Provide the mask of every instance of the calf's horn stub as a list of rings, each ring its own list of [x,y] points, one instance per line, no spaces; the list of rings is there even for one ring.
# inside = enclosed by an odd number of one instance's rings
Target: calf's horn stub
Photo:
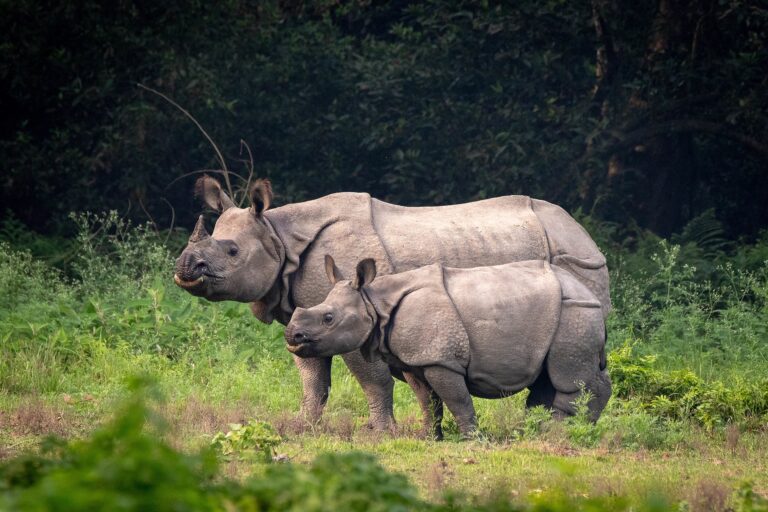
[[[189,243],[197,243],[209,238],[210,236],[207,232],[204,225],[204,220],[203,215],[200,215],[193,231],[189,239]]]

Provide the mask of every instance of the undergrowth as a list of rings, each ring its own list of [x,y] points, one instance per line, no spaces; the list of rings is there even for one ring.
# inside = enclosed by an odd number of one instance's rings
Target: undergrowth
[[[251,318],[246,305],[231,302],[213,303],[190,296],[172,284],[173,256],[151,228],[129,226],[114,213],[73,215],[79,229],[71,266],[64,273],[5,243],[0,243],[0,352],[0,389],[15,393],[54,392],[72,388],[72,370],[116,358],[108,354],[122,354],[163,370],[178,362],[185,371],[211,369],[224,361],[254,372],[282,360],[281,368],[291,367],[282,347],[282,327],[261,325]],[[734,422],[759,424],[768,410],[765,388],[768,377],[768,264],[754,255],[768,254],[760,245],[741,249],[730,261],[717,252],[718,265],[708,270],[710,279],[701,279],[695,266],[684,261],[683,254],[697,251],[662,241],[632,253],[625,251],[612,254],[612,296],[615,312],[609,319],[609,347],[613,350],[610,367],[617,397],[639,401],[643,409],[673,420],[691,418],[708,427]],[[112,384],[123,375],[111,375],[106,367],[99,381]],[[746,267],[736,266],[735,261],[750,262]]]
[[[112,420],[84,439],[74,441],[48,440],[38,453],[30,452],[0,463],[0,510],[93,511],[101,510],[270,511],[405,511],[409,510],[446,511],[625,511],[659,511],[687,509],[687,503],[671,503],[660,494],[652,494],[638,502],[622,496],[585,497],[571,494],[562,489],[531,493],[511,500],[502,490],[480,499],[449,492],[436,502],[424,502],[406,476],[385,470],[372,455],[358,452],[321,454],[308,466],[290,463],[276,464],[263,459],[264,468],[243,481],[230,480],[221,474],[216,452],[208,447],[191,454],[178,452],[162,439],[167,427],[152,405],[153,389],[146,379],[133,379],[131,392]],[[734,512],[768,511],[768,501],[753,491],[749,483],[743,483],[731,497]],[[270,443],[279,442],[269,434]]]
[[[32,258],[28,252],[17,252],[5,243],[0,243],[0,301],[4,306],[0,312],[0,333],[2,340],[0,367],[0,388],[15,393],[54,392],[62,389],[70,371],[99,359],[106,350],[139,358],[143,355],[192,364],[191,357],[200,365],[223,358],[237,360],[244,366],[256,366],[279,353],[282,331],[277,325],[256,327],[246,305],[231,302],[218,305],[191,297],[176,287],[171,279],[173,258],[151,229],[130,227],[112,213],[104,216],[85,215],[76,217],[80,225],[77,254],[71,268],[72,278]],[[122,375],[101,375],[102,379],[109,380]],[[45,368],[44,379],[36,370]]]
[[[719,252],[705,260],[701,253],[691,241],[685,246],[675,245],[663,240],[655,240],[653,244],[646,240],[636,252],[618,251],[611,255],[611,296],[616,313],[608,317],[609,348],[617,348],[629,341],[640,355],[656,355],[660,365],[666,369],[688,369],[706,380],[743,377],[747,379],[765,377],[768,361],[768,240],[763,240],[754,246],[742,246],[730,256]]]

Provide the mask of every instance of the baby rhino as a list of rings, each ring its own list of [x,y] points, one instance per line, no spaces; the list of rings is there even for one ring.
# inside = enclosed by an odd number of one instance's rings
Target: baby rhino
[[[330,255],[325,257],[326,272],[334,287],[323,303],[309,309],[296,308],[285,332],[288,350],[301,357],[325,357],[360,349],[366,358],[381,357],[390,365],[400,369],[416,391],[425,415],[426,426],[437,440],[441,438],[442,402],[452,411],[463,437],[471,437],[478,427],[471,395],[484,398],[502,398],[529,387],[528,407],[542,405],[553,410],[556,417],[574,414],[573,402],[583,390],[593,395],[588,404],[592,418],[597,420],[611,393],[611,383],[605,367],[605,328],[600,302],[588,289],[570,274],[544,261],[530,261],[467,269],[449,268],[436,264],[397,274],[386,275],[376,279],[376,264],[371,258],[358,262],[355,279],[344,280]]]

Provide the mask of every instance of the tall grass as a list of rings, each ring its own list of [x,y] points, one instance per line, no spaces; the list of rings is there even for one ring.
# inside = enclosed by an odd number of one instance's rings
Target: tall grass
[[[639,354],[656,354],[660,365],[668,369],[689,368],[706,380],[741,377],[748,378],[766,376],[768,366],[768,260],[752,262],[749,267],[737,265],[741,255],[729,259],[724,257],[705,275],[682,257],[680,247],[661,240],[653,253],[643,260],[643,265],[631,265],[639,260],[638,255],[619,255],[612,271],[612,297],[617,312],[609,319],[609,340],[612,348],[631,342]]]
[[[300,401],[300,384],[296,370],[283,346],[281,326],[266,326],[253,319],[246,305],[231,302],[213,303],[193,297],[172,284],[173,255],[153,229],[130,226],[112,213],[104,215],[76,215],[78,234],[71,245],[73,257],[62,271],[4,243],[0,244],[0,400],[10,402],[22,395],[88,394],[107,397],[118,394],[123,377],[139,368],[155,374],[170,395],[189,396],[215,403],[252,403],[263,415],[297,412]],[[631,345],[631,356],[614,357],[616,389],[628,389],[624,381],[647,379],[619,396],[640,403],[634,409],[613,403],[607,412],[616,419],[608,430],[633,421],[646,426],[645,445],[665,444],[651,439],[667,428],[673,441],[679,429],[671,422],[685,419],[681,408],[652,421],[646,402],[657,400],[656,412],[662,410],[659,394],[668,387],[658,384],[673,372],[689,372],[698,380],[688,388],[715,395],[718,390],[740,390],[744,410],[717,406],[704,424],[718,425],[737,420],[752,424],[764,413],[761,399],[745,383],[768,379],[768,263],[759,259],[768,253],[768,240],[733,251],[731,255],[716,251],[710,263],[692,243],[682,246],[647,238],[633,252],[616,248],[609,254],[612,265],[612,294],[615,310],[609,319],[609,346],[613,351]],[[542,429],[539,421],[524,412],[522,395],[503,401],[476,400],[481,426],[493,439],[518,439]],[[359,425],[366,415],[366,403],[352,375],[338,361],[333,368],[333,388],[326,416],[330,418],[352,416]],[[406,385],[396,385],[396,416],[418,422],[418,408]],[[633,362],[642,362],[639,371],[632,370]],[[722,402],[734,396],[722,391]],[[449,415],[446,431],[452,432]],[[654,382],[649,372],[658,372]]]

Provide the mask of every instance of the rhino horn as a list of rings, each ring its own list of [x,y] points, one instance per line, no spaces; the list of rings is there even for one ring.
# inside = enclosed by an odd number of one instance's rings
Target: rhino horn
[[[198,243],[211,237],[205,229],[203,215],[200,215],[193,231],[189,239],[189,243]]]

